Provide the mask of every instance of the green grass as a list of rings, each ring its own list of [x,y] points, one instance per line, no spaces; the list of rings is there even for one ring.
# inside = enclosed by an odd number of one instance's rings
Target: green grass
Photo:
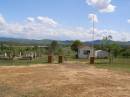
[[[0,60],[0,66],[27,66],[35,64],[46,64],[48,61],[48,56],[46,55],[42,56],[44,57],[39,57],[35,59],[29,60],[30,59],[26,60]],[[53,64],[54,63],[58,63],[58,56],[53,56],[54,60]]]
[[[109,60],[107,59],[96,59],[95,62],[94,66],[98,68],[109,69],[114,70],[125,71],[130,72],[130,58],[114,58],[112,63],[110,64],[109,65]],[[75,63],[80,64],[84,63],[82,64],[89,64],[89,60],[87,59],[69,59],[66,61],[69,61],[73,63],[74,64]]]
[[[96,59],[96,61],[94,65],[95,67],[100,68],[110,69],[115,70],[126,71],[130,72],[130,58],[118,58],[114,59],[112,64],[109,64],[109,60],[107,59]],[[23,66],[28,66],[34,64],[43,64],[47,63],[48,60],[47,59],[48,57],[46,56],[41,57],[36,59],[30,60],[0,60],[0,66],[21,66],[25,65]],[[65,60],[66,63],[67,61],[72,63],[72,64],[76,63],[77,64],[83,64],[81,63],[86,64],[90,63],[89,62],[89,60],[87,59],[69,59],[71,58]],[[55,59],[54,63],[58,63],[58,57],[55,57]]]
[[[26,65],[27,66],[33,64],[43,64],[47,63],[47,56],[43,57],[42,57],[31,60],[0,60],[0,66],[17,66]]]
[[[98,59],[96,60],[96,64],[93,66],[96,66],[98,68],[102,68],[115,70],[126,71],[130,72],[130,58],[126,59],[128,58],[117,58],[113,60],[113,63],[109,64],[109,60],[107,59]]]

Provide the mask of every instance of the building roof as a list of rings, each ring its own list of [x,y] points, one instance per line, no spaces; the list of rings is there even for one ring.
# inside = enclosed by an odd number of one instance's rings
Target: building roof
[[[82,45],[77,48],[87,48],[85,47],[91,48],[91,46],[86,45]]]
[[[96,52],[106,52],[108,51],[102,50],[96,50]]]

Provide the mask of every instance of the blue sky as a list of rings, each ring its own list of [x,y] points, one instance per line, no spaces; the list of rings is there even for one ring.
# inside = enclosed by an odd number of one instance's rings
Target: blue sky
[[[96,23],[96,28],[95,34],[97,30],[98,35],[95,36],[95,39],[100,39],[104,36],[103,31],[105,32],[109,32],[109,34],[113,35],[115,41],[116,40],[127,41],[128,36],[130,36],[130,21],[128,24],[128,20],[130,17],[129,8],[130,4],[130,0],[0,0],[0,10],[1,18],[0,20],[4,20],[4,26],[0,28],[0,32],[2,37],[11,37],[22,38],[23,35],[23,38],[38,39],[43,39],[47,38],[51,39],[68,40],[72,40],[79,39],[84,41],[89,40],[91,40],[91,28],[92,24],[90,19],[88,19],[88,15],[92,13],[95,14],[97,19],[98,19],[98,23]],[[51,20],[55,22],[56,22],[57,26],[56,27],[52,27],[52,25],[46,26],[45,21],[46,21],[45,16],[49,21]],[[44,20],[44,24],[43,21],[41,28],[39,28],[38,23],[38,19],[37,21],[35,20],[39,17],[43,17],[42,21]],[[30,24],[27,22],[28,18],[34,19],[33,23]],[[75,37],[69,36],[73,34],[79,34],[80,37],[79,37],[75,35],[73,36]],[[116,34],[120,34],[122,35],[118,36],[120,38],[117,38]],[[35,23],[36,24],[38,25],[34,28],[33,28]],[[38,33],[36,30],[37,29],[41,29]],[[108,9],[109,5],[114,9],[109,8]],[[34,33],[33,33],[32,29],[36,29],[35,30]],[[31,30],[29,33],[30,26],[31,25]],[[82,37],[86,34],[86,38]],[[20,28],[19,29],[15,31],[16,28]],[[22,30],[25,29],[26,27],[26,30]]]

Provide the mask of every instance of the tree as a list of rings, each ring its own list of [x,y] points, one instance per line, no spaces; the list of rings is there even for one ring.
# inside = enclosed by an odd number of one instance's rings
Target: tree
[[[124,48],[121,52],[121,56],[128,58],[130,57],[130,49],[128,48]]]
[[[0,46],[0,50],[3,51],[4,49],[4,45],[1,41]]]
[[[15,56],[15,50],[12,46],[8,46],[10,47],[7,47],[6,51],[9,58],[9,59],[13,59]]]
[[[34,52],[33,58],[36,58],[38,53],[38,46],[34,46],[32,49],[33,54]]]
[[[49,53],[51,54],[55,53],[59,45],[57,41],[52,41],[49,47]]]
[[[120,54],[120,51],[121,49],[120,45],[119,45],[115,43],[114,43],[110,45],[111,51],[111,52],[115,58]]]
[[[112,63],[113,57],[112,59],[111,48],[111,43],[112,37],[113,36],[109,35],[105,37],[104,36],[102,41],[103,45],[103,49],[107,51],[108,51],[109,55],[109,63]]]
[[[71,49],[76,52],[76,58],[78,58],[78,47],[82,45],[82,42],[79,40],[77,40],[73,42],[71,46]]]
[[[59,47],[57,50],[57,54],[61,56],[64,55],[64,52],[62,47]]]

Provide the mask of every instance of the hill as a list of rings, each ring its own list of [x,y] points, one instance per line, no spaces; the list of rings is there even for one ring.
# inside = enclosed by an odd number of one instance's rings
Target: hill
[[[3,42],[11,44],[20,45],[46,45],[50,44],[53,40],[45,39],[40,40],[30,39],[24,39],[14,38],[0,37],[0,42]],[[110,43],[116,43],[122,45],[126,45],[126,46],[130,45],[130,41],[125,42],[119,41],[110,41]],[[62,41],[58,40],[59,44],[62,44],[67,45],[72,44],[73,41],[69,40]],[[95,40],[94,43],[96,45],[100,45],[102,42],[102,40]],[[83,42],[86,44],[92,44],[92,41],[85,41],[87,42]]]

